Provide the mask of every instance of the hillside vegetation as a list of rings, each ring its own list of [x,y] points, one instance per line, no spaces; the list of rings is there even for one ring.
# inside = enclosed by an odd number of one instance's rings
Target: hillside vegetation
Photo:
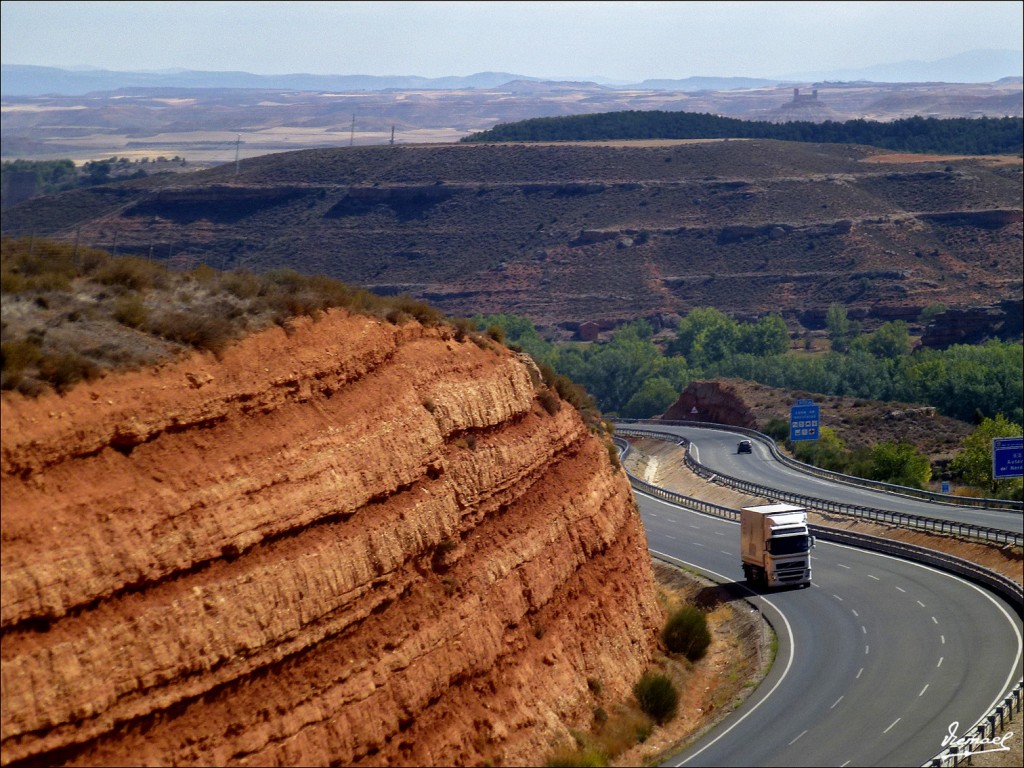
[[[640,139],[766,139],[789,141],[868,145],[899,151],[916,152],[978,154],[1020,154],[1024,148],[1024,119],[1017,117],[991,118],[951,118],[945,119],[914,117],[887,122],[863,120],[813,122],[797,120],[779,123],[745,120],[708,114],[651,110],[536,118],[499,125],[463,138],[463,142],[635,140]]]
[[[870,328],[898,318],[910,323],[933,303],[959,310],[1021,300],[1022,171],[1021,160],[896,156],[862,146],[764,140],[602,146],[591,144],[479,144],[338,148],[274,154],[196,173],[131,179],[29,200],[4,212],[3,234],[18,237],[45,237],[116,253],[149,256],[186,271],[202,264],[225,270],[240,268],[259,273],[282,269],[327,276],[383,294],[410,294],[452,316],[510,313],[528,317],[549,336],[569,336],[582,324],[595,321],[604,330],[643,317],[659,328],[697,307],[713,306],[735,317],[757,317],[778,310],[791,328],[823,329],[828,306],[837,302]]]

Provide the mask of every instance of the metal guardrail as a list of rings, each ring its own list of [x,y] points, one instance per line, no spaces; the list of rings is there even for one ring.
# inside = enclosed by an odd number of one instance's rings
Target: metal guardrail
[[[981,541],[1014,546],[1024,546],[1024,534],[960,522],[842,503],[777,489],[714,472],[693,459],[689,449],[689,441],[678,435],[644,429],[632,429],[628,427],[616,427],[617,434],[647,437],[663,440],[684,446],[684,460],[687,466],[699,476],[710,481],[719,482],[753,495],[764,496],[802,505],[821,511],[840,513],[871,521],[943,534],[956,535]],[[745,433],[760,434],[748,429]]]
[[[1020,616],[1024,616],[1024,587],[1000,574],[958,557],[910,544],[824,526],[813,525],[808,528],[821,540],[853,546],[926,564],[964,577],[1001,595],[1013,605]],[[984,745],[995,743],[995,731],[1003,732],[1016,713],[1020,713],[1024,696],[1024,680],[1019,680],[1009,694],[964,734],[924,764],[923,768],[943,768],[972,763],[972,755],[987,751]],[[739,520],[740,511],[677,493],[643,481],[625,470],[633,487],[658,498],[706,513],[732,520]],[[623,460],[630,449],[628,442],[616,436],[613,441],[621,448]],[[685,445],[687,441],[680,436],[662,433],[672,441]],[[643,431],[644,436],[657,434]]]
[[[931,502],[963,507],[1005,510],[1024,512],[1024,502],[1002,499],[960,497],[862,478],[828,470],[798,461],[782,452],[774,439],[767,435],[748,428],[712,423],[677,420],[623,419],[616,419],[615,424],[642,424],[658,426],[682,426],[713,429],[736,432],[755,438],[767,444],[774,457],[782,463],[794,469],[837,482],[925,500]]]
[[[964,735],[954,740],[952,744],[925,764],[924,768],[943,768],[950,766],[971,765],[973,755],[1002,750],[996,749],[985,749],[986,744],[1001,743],[995,737],[997,729],[1001,734],[1014,718],[1015,713],[1020,714],[1024,697],[1024,682],[1019,681],[1014,689],[995,707]]]

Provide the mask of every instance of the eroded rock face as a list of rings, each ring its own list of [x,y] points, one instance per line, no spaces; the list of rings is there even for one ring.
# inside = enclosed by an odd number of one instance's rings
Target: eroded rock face
[[[690,383],[674,404],[660,417],[666,420],[673,420],[715,423],[757,429],[757,421],[739,393],[727,383],[715,381],[695,381]]]
[[[641,523],[624,475],[612,467],[605,447],[567,405],[552,416],[539,405],[529,367],[510,352],[456,340],[449,330],[390,324],[336,312],[287,334],[277,328],[249,337],[217,359],[198,356],[151,371],[121,374],[35,401],[4,393],[2,406],[2,762],[256,764],[441,764],[542,762],[556,737],[589,723],[595,704],[587,680],[600,680],[605,697],[625,696],[650,659],[661,617]]]

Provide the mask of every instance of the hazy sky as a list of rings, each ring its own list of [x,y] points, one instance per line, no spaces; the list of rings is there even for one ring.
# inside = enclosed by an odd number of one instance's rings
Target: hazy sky
[[[499,70],[527,76],[578,79],[600,76],[627,81],[695,76],[749,76],[772,77],[911,60],[931,61],[974,49],[1022,49],[1024,2],[567,2],[187,2],[62,2],[3,0],[0,30],[2,63],[94,67],[118,70],[233,70],[264,74],[297,73],[444,76]]]

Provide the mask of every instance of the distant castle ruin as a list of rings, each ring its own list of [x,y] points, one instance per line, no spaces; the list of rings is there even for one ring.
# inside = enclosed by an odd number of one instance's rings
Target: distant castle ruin
[[[781,105],[771,119],[783,122],[793,120],[820,122],[836,118],[835,114],[825,103],[819,99],[817,87],[812,89],[810,94],[802,94],[799,87],[794,87],[792,100]]]
[[[793,100],[786,106],[803,106],[815,104],[818,100],[818,91],[816,88],[812,89],[811,95],[800,95],[800,88],[796,87],[793,90]]]

